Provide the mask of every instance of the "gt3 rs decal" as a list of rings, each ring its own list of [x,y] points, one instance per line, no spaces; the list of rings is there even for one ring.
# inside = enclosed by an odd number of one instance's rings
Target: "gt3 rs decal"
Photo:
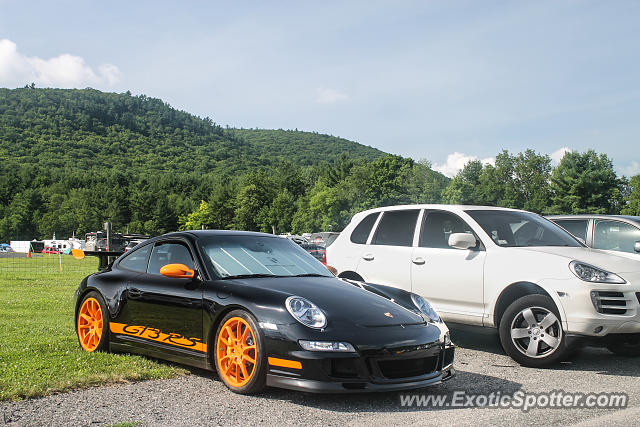
[[[197,338],[188,338],[176,333],[166,333],[162,332],[158,329],[145,326],[137,326],[111,322],[110,325],[110,331],[116,334],[120,334],[138,337],[171,345],[189,349],[201,352],[207,352],[207,345]]]

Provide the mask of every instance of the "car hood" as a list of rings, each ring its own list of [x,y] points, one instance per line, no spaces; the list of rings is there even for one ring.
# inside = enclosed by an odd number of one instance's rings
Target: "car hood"
[[[395,326],[399,325],[422,324],[426,322],[423,316],[393,301],[382,292],[372,292],[352,283],[337,278],[327,277],[278,277],[276,278],[257,278],[234,280],[236,284],[263,289],[267,289],[281,293],[283,305],[285,300],[288,296],[298,296],[308,299],[325,312],[330,323],[336,322],[340,324],[344,321],[365,327]]]
[[[572,260],[581,261],[614,273],[640,272],[640,261],[631,259],[620,255],[616,255],[609,252],[583,247],[522,247],[513,249],[525,252],[533,252],[546,254],[550,254],[563,257],[570,261]]]

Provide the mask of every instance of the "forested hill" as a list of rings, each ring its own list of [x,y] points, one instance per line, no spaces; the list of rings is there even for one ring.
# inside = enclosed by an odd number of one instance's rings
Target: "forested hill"
[[[345,226],[354,213],[370,207],[400,203],[438,201],[449,180],[423,163],[392,155],[348,140],[310,132],[221,128],[209,118],[203,119],[175,109],[158,99],[124,93],[105,93],[92,89],[74,90],[23,88],[14,90],[0,89],[0,242],[57,236],[66,237],[100,229],[105,221],[111,221],[115,230],[158,234],[183,228],[214,228],[289,232],[338,230]]]
[[[89,170],[116,167],[131,173],[142,172],[192,172],[207,173],[215,171],[224,174],[242,172],[260,166],[273,166],[284,158],[298,165],[314,165],[339,158],[342,153],[348,153],[351,158],[372,160],[385,154],[381,151],[344,139],[307,132],[275,130],[246,130],[224,129],[208,118],[203,119],[173,108],[159,99],[128,94],[106,93],[91,89],[76,90],[23,88],[19,89],[0,89],[0,160],[64,169]]]
[[[249,144],[264,157],[277,158],[281,160],[292,160],[301,165],[316,165],[322,158],[331,161],[338,159],[343,153],[348,153],[351,158],[373,160],[386,154],[380,150],[341,138],[317,133],[288,130],[244,129],[229,129],[229,134],[233,135]]]

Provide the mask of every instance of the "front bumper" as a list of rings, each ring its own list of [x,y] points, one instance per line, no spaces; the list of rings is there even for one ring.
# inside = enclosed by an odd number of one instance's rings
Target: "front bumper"
[[[267,385],[277,387],[319,393],[379,392],[416,389],[438,384],[453,377],[455,373],[453,366],[455,351],[455,346],[451,344],[445,345],[440,336],[440,331],[434,325],[428,328],[418,327],[394,328],[385,333],[393,334],[399,340],[381,339],[378,331],[378,343],[385,342],[386,346],[359,343],[351,341],[357,349],[356,353],[323,352],[302,350],[296,340],[284,340],[274,335],[266,335],[266,347],[270,357],[294,361],[300,364],[296,367],[275,366],[269,363],[267,367]],[[360,335],[360,340],[366,340],[366,336]]]
[[[564,313],[564,330],[569,334],[597,337],[601,337],[611,334],[635,334],[640,333],[640,290],[637,285],[626,284],[622,285],[592,284],[586,284],[582,282],[570,283],[558,281],[552,288],[558,290],[557,295]]]
[[[400,383],[391,383],[353,382],[331,381],[323,381],[300,378],[294,378],[286,376],[273,374],[267,374],[267,386],[269,386],[313,393],[347,393],[370,392],[381,392],[407,390],[422,388],[438,384],[452,378],[455,374],[455,370],[452,365],[441,372],[435,373],[428,378]]]

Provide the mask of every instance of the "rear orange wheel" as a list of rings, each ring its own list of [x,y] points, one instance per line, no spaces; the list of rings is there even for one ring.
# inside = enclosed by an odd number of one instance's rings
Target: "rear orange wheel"
[[[79,342],[82,348],[88,352],[92,352],[103,349],[105,346],[107,332],[106,325],[107,323],[104,317],[103,306],[99,300],[101,297],[94,292],[90,292],[83,300],[78,311],[77,318],[77,333]]]
[[[223,319],[217,333],[215,353],[216,365],[219,375],[228,388],[236,392],[245,394],[257,392],[264,387],[263,362],[263,355],[260,335],[254,321],[247,313],[238,310],[231,313]]]

